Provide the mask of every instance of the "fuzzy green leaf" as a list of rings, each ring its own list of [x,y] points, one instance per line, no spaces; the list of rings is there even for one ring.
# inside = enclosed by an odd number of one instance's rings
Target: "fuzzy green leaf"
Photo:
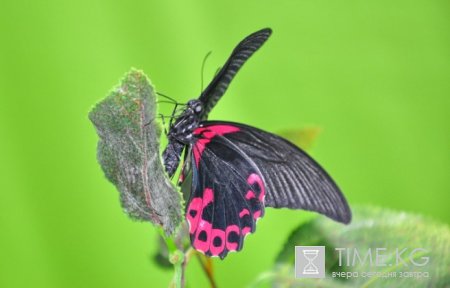
[[[134,219],[149,221],[154,224],[162,227],[167,235],[171,234],[182,220],[181,196],[166,174],[160,156],[160,145],[159,141],[161,130],[160,123],[154,118],[157,114],[157,108],[155,92],[147,77],[141,71],[131,70],[122,80],[119,86],[112,91],[109,96],[97,104],[88,116],[95,126],[100,139],[98,145],[98,160],[106,176],[119,190],[122,205],[127,214]]]
[[[353,220],[351,224],[346,226],[332,221],[324,217],[318,217],[310,222],[301,225],[293,231],[276,260],[276,266],[272,273],[265,277],[264,283],[270,278],[275,287],[416,287],[447,287],[450,283],[450,232],[449,227],[422,216],[401,212],[395,212],[387,209],[371,207],[353,207]],[[327,275],[325,279],[294,279],[294,246],[326,246],[326,271]],[[355,248],[363,259],[370,247],[372,253],[374,266],[369,265],[369,260],[362,264],[358,259],[353,266],[353,260]],[[397,277],[361,277],[362,272],[395,272]],[[332,278],[332,272],[358,272],[360,276],[347,279]],[[346,253],[339,266],[339,255],[335,248],[350,248],[350,265],[347,266]],[[430,277],[400,277],[400,272],[428,272]],[[382,262],[387,265],[375,265],[376,248],[387,248],[380,251],[385,257]],[[412,254],[415,248],[422,248],[427,250]],[[425,265],[421,266],[412,264],[411,259],[417,263]],[[398,247],[400,255],[400,261],[396,252]],[[427,264],[423,257],[429,257]],[[255,283],[254,287],[260,286]]]

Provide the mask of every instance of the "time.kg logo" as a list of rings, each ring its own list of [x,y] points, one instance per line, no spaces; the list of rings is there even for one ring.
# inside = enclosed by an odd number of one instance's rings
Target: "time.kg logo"
[[[325,246],[295,246],[295,278],[325,278]]]

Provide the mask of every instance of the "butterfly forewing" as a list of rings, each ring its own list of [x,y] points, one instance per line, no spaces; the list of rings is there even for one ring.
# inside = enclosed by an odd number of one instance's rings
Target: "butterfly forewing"
[[[246,61],[248,59],[258,50],[269,37],[272,32],[270,28],[265,28],[250,35],[240,42],[233,51],[225,64],[217,74],[212,81],[202,93],[199,99],[203,104],[204,108],[201,117],[201,119],[205,120],[212,109],[220,98],[225,92],[233,78]]]
[[[228,122],[202,122],[203,129],[220,125],[232,126],[240,130],[235,133],[230,133],[223,136],[231,144],[255,164],[265,182],[266,191],[265,206],[279,208],[303,209],[317,212],[343,223],[349,223],[351,219],[351,213],[347,203],[340,190],[335,183],[322,167],[297,146],[278,136],[247,125]]]

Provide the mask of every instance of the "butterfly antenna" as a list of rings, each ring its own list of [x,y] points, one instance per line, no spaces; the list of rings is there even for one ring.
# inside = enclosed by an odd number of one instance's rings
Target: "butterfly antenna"
[[[173,104],[171,105],[177,104],[172,101],[160,100],[157,101],[158,104],[162,103]]]
[[[201,89],[200,93],[204,92],[203,91],[204,77],[204,69],[206,61],[211,54],[212,52],[213,51],[209,51],[205,56],[202,63],[201,70]]]
[[[156,92],[156,94],[169,100],[173,102],[171,103],[177,104],[178,102],[172,98],[162,93],[158,92]]]

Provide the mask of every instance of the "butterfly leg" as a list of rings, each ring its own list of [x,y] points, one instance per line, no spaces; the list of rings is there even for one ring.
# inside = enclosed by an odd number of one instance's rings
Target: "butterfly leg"
[[[172,128],[173,120],[175,118],[175,114],[177,110],[178,104],[179,103],[176,103],[174,109],[173,109],[171,117],[170,116],[169,128],[169,130],[171,126]]]
[[[167,127],[165,121],[165,116],[163,114],[159,113],[159,117],[161,117],[161,119],[164,130],[166,137],[168,134],[168,132]]]

